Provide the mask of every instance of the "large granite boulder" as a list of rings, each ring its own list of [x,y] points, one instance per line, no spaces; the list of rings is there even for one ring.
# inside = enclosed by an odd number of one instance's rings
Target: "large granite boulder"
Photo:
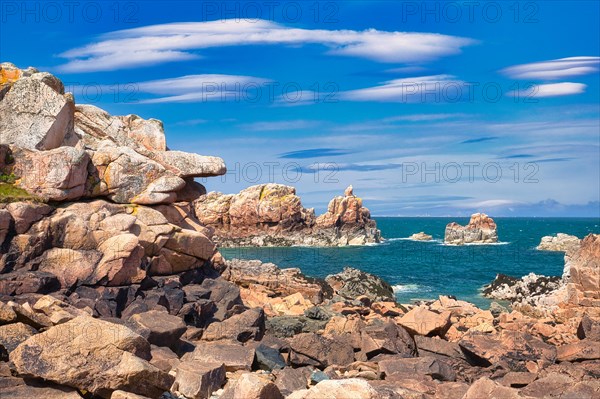
[[[31,71],[17,71],[13,64],[3,63],[0,67],[0,71],[7,70],[12,71],[11,76],[3,86],[0,98],[0,144],[8,144],[31,150],[48,150],[57,148],[61,145],[65,137],[73,130],[74,122],[74,101],[71,93],[65,94],[62,82],[50,74]]]
[[[497,230],[497,226],[493,219],[483,213],[477,213],[472,215],[470,221],[466,226],[462,226],[455,222],[450,223],[446,226],[444,242],[447,244],[460,245],[476,243],[494,243],[498,241]]]
[[[81,316],[66,323],[55,326],[42,333],[34,335],[18,346],[10,355],[19,375],[40,378],[87,391],[108,399],[112,392],[119,389],[156,398],[169,389],[173,381],[172,377],[153,366],[146,359],[150,359],[150,346],[147,341],[126,327],[85,316]]]
[[[60,147],[46,151],[39,151],[16,148],[12,151],[12,155],[15,160],[12,170],[13,175],[20,177],[15,184],[30,193],[46,201],[62,201],[78,199],[84,195],[88,176],[88,165],[90,160],[88,154],[81,149],[70,147]]]

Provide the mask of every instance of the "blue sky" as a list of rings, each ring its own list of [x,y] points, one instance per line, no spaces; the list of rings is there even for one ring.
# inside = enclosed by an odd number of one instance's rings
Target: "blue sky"
[[[29,2],[1,2],[0,60],[50,71],[62,79],[80,103],[92,103],[114,114],[134,114],[163,120],[170,148],[224,157],[230,170],[227,176],[203,181],[209,190],[236,192],[249,185],[272,181],[296,186],[305,206],[323,211],[331,198],[351,183],[374,215],[465,215],[478,210],[497,216],[600,216],[600,5],[595,1],[456,2],[362,2],[225,2],[217,1]]]

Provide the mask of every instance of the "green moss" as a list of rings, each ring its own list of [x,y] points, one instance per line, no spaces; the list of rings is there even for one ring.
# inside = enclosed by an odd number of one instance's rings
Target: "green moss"
[[[0,203],[5,203],[23,201],[30,201],[43,202],[40,198],[30,194],[25,190],[8,183],[0,183]]]
[[[8,174],[0,173],[0,183],[3,183],[14,184],[14,183],[17,179],[17,177],[12,173]]]

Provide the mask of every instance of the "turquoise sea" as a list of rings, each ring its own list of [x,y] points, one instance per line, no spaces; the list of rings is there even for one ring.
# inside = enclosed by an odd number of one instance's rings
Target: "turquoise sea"
[[[463,224],[468,223],[468,218],[399,218],[383,217],[375,219],[386,241],[380,244],[358,247],[336,248],[309,248],[303,247],[281,248],[233,248],[221,249],[225,258],[259,259],[265,262],[273,262],[282,268],[299,267],[307,276],[322,277],[339,272],[345,266],[351,266],[378,275],[393,285],[399,302],[404,303],[419,299],[432,299],[441,294],[452,295],[485,308],[491,302],[480,295],[480,288],[494,279],[498,272],[519,277],[531,272],[547,275],[561,275],[564,264],[563,253],[540,251],[535,249],[542,236],[555,234],[560,232],[575,235],[581,238],[590,233],[600,233],[600,219],[594,218],[495,218],[498,228],[499,243],[490,245],[447,246],[442,244],[446,224],[453,221]],[[412,234],[421,231],[431,234],[435,242],[417,242],[404,239]]]

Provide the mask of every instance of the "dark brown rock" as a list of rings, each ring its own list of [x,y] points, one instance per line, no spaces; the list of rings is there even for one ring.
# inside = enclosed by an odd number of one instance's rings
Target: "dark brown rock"
[[[179,364],[176,369],[176,378],[170,391],[176,391],[191,399],[202,399],[209,398],[212,393],[220,388],[225,383],[225,368],[223,363],[214,363],[195,360],[186,360]]]
[[[7,324],[9,325],[0,326],[0,344],[6,349],[9,354],[20,344],[25,341],[30,337],[36,334],[37,330],[30,326],[22,323]]]
[[[243,346],[240,344],[224,342],[199,342],[193,352],[186,354],[181,359],[185,361],[192,360],[203,362],[224,363],[226,371],[251,370],[255,355],[255,349]]]
[[[380,354],[397,354],[406,357],[412,357],[416,356],[417,352],[415,343],[412,338],[404,328],[392,322],[379,323],[368,326],[363,329],[361,333],[361,351],[370,359]]]
[[[397,356],[390,357],[378,362],[379,370],[387,376],[398,373],[425,375],[432,377],[434,379],[444,381],[456,381],[456,375],[450,366],[443,362],[443,361],[428,357],[424,358],[405,358]]]
[[[326,367],[333,364],[342,366],[350,364],[354,361],[354,353],[352,347],[336,340],[327,338],[314,333],[303,333],[295,336],[290,339],[290,346],[292,350],[290,358],[292,364],[297,366],[312,365],[320,367]]]
[[[202,336],[202,340],[215,341],[229,339],[236,340],[240,342],[245,342],[251,340],[260,340],[264,336],[265,326],[265,318],[263,308],[255,308],[247,310],[241,314],[235,315],[222,322],[216,322],[209,325]]]
[[[176,346],[179,339],[186,330],[186,326],[183,320],[177,316],[173,316],[165,312],[154,310],[134,315],[129,320],[141,327],[136,331],[152,344],[160,346],[170,347],[172,348]]]
[[[591,319],[586,313],[583,317],[578,327],[577,334],[580,339],[584,339],[586,338],[591,340],[600,342],[600,320]]]

